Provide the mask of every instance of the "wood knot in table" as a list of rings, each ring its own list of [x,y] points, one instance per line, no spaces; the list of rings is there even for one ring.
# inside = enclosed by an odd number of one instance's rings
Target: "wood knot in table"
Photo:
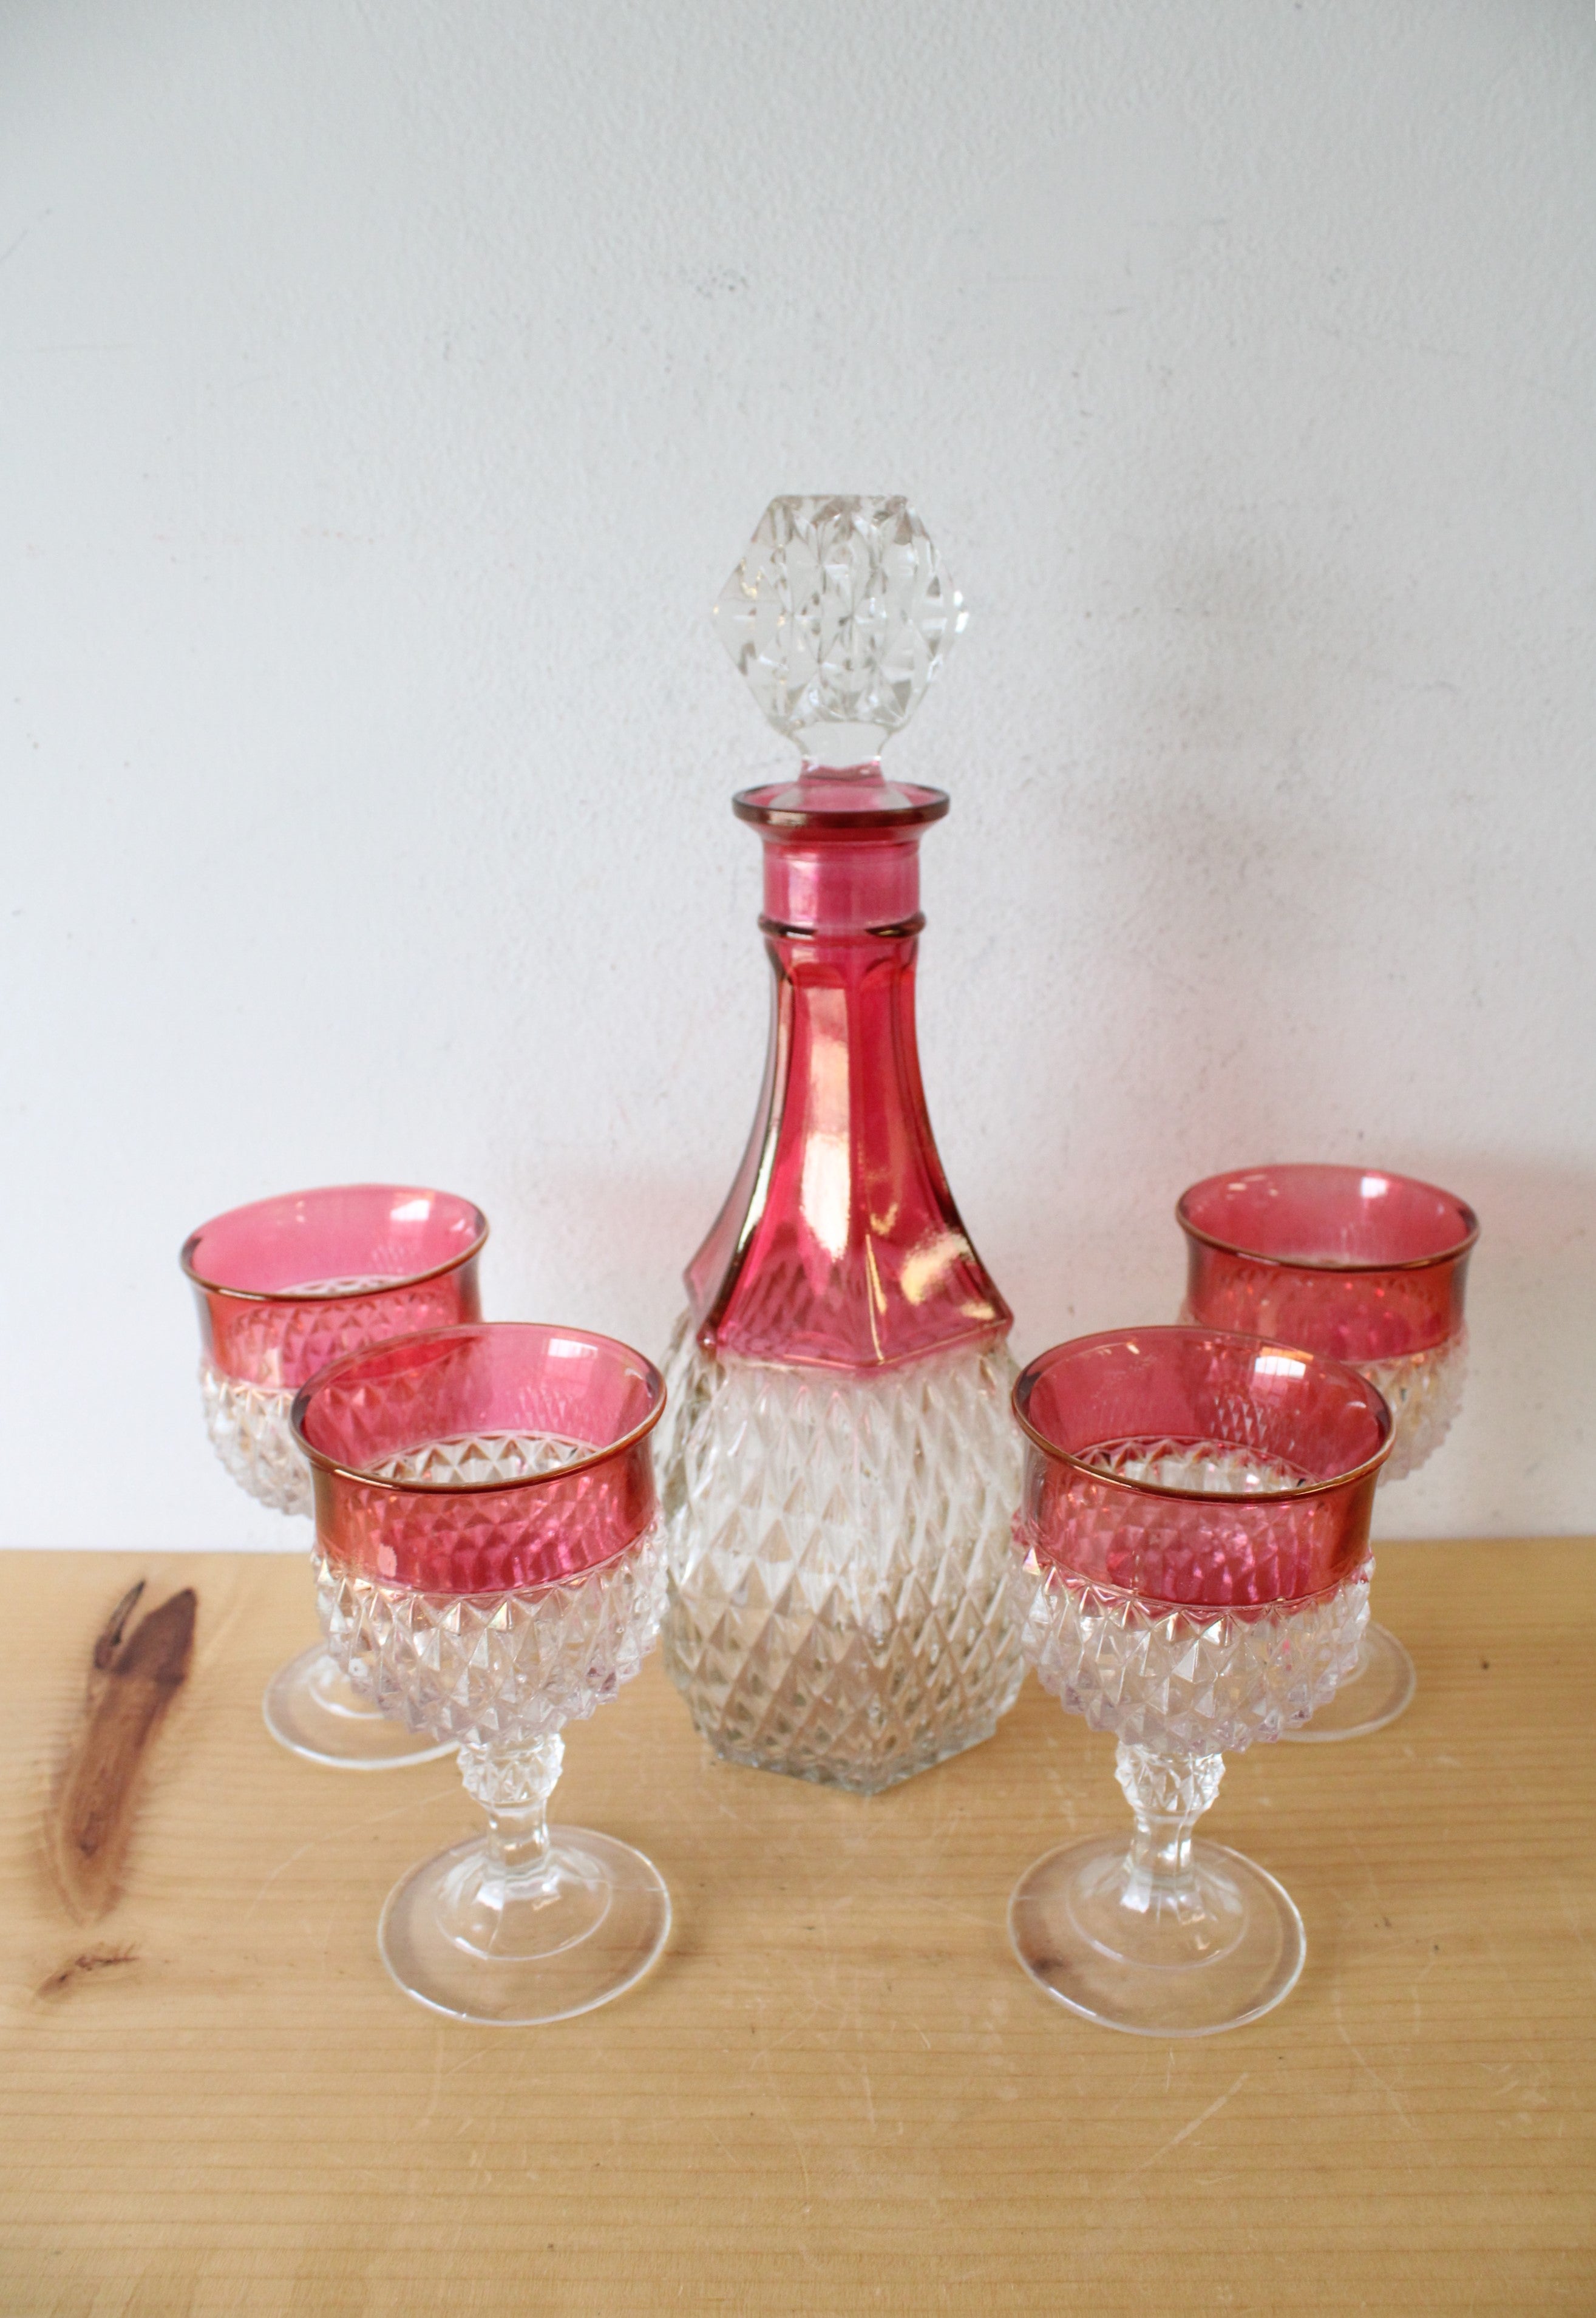
[[[112,1968],[135,1963],[138,1960],[137,1951],[130,1946],[118,1949],[102,1948],[84,1951],[70,1959],[40,1983],[34,1993],[40,1999],[59,1995],[85,1977]]]

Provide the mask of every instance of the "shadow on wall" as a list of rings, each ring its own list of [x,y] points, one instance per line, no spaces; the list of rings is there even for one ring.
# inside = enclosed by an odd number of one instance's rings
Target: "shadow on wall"
[[[490,1253],[498,1261],[484,1275],[484,1309],[488,1316],[555,1320],[614,1334],[660,1361],[687,1297],[681,1274],[711,1226],[742,1154],[740,1145],[728,1154],[722,1180],[688,1176],[663,1166],[647,1170],[525,1163],[516,1170]]]

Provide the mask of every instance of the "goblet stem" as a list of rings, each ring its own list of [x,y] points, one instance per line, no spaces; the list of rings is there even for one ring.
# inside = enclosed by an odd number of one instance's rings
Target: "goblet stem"
[[[511,1901],[535,1900],[540,1894],[552,1891],[558,1881],[547,1820],[548,1802],[563,1768],[563,1738],[556,1734],[516,1750],[462,1747],[459,1758],[463,1784],[483,1810],[488,1821],[488,1835],[482,1852],[477,1893],[480,1906],[501,1909]]]
[[[553,2021],[589,2008],[629,1987],[659,1954],[670,1924],[669,1902],[662,1882],[650,1862],[625,1845],[596,1831],[547,1825],[547,1804],[562,1769],[563,1740],[555,1734],[520,1747],[461,1746],[458,1757],[464,1784],[485,1814],[488,1828],[413,1871],[390,1896],[379,1933],[381,1954],[400,1985],[430,2007],[455,2017],[493,2023]]]
[[[1119,1740],[1116,1751],[1116,1777],[1135,1818],[1135,1829],[1125,1863],[1120,1904],[1132,1914],[1193,1926],[1210,1911],[1192,1860],[1192,1829],[1216,1796],[1224,1774],[1224,1756],[1166,1753]]]
[[[1224,1757],[1135,1745],[1118,1741],[1116,1773],[1136,1821],[1128,1850],[1120,1837],[1096,1837],[1046,1855],[1020,1881],[1010,1902],[1009,1934],[1021,1963],[1044,1989],[1076,2012],[1117,2028],[1159,2035],[1205,2035],[1259,2016],[1287,1994],[1303,1966],[1304,1941],[1300,1919],[1288,1897],[1268,1873],[1239,1855],[1192,1835],[1197,1821],[1214,1801],[1223,1778]]]

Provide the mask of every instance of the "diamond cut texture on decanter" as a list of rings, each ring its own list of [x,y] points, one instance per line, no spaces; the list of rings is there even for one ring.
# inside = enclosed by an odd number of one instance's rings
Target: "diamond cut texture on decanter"
[[[811,729],[834,723],[861,730],[854,760],[879,753],[881,741],[908,723],[965,623],[964,609],[922,524],[903,498],[790,495],[773,499],[713,608],[714,626],[775,729],[802,744]]]
[[[1156,1604],[1073,1576],[1029,1554],[1013,1561],[1016,1614],[1023,1620],[1023,1653],[1044,1687],[1096,1730],[1111,1731],[1131,1746],[1208,1756],[1239,1751],[1305,1722],[1355,1671],[1368,1613],[1369,1561],[1352,1578],[1326,1595],[1248,1609]]]
[[[239,1382],[202,1361],[199,1370],[208,1437],[229,1474],[253,1496],[272,1508],[289,1514],[309,1514],[313,1504],[310,1470],[293,1438],[288,1419],[295,1394]]]
[[[317,1554],[318,1607],[331,1655],[361,1693],[416,1731],[479,1747],[525,1747],[591,1714],[637,1674],[658,1632],[667,1595],[663,1531],[657,1522],[623,1553],[570,1581],[489,1594],[443,1594],[399,1586],[335,1566]],[[581,1444],[541,1434],[482,1434],[424,1446],[390,1461],[389,1478],[506,1480],[549,1470],[584,1452]],[[470,1519],[471,1500],[462,1496],[462,1519]]]
[[[942,1353],[870,1375],[717,1359],[703,1352],[685,1320],[669,1353],[664,1503],[671,1566],[671,1602],[663,1635],[667,1669],[687,1700],[697,1729],[725,1758],[871,1793],[988,1737],[1015,1698],[1022,1674],[1017,1619],[1009,1589],[1009,1517],[1018,1489],[1018,1439],[1007,1406],[1015,1367],[1005,1345]]]
[[[1466,1372],[1468,1343],[1466,1326],[1438,1344],[1407,1355],[1358,1364],[1360,1373],[1382,1393],[1391,1408],[1394,1424],[1394,1448],[1380,1477],[1382,1483],[1403,1478],[1423,1465],[1443,1441],[1460,1407]]]

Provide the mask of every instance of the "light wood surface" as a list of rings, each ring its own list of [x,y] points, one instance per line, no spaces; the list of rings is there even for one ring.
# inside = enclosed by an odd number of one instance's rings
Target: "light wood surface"
[[[1376,1604],[1413,1650],[1421,1688],[1407,1717],[1376,1738],[1331,1747],[1267,1747],[1232,1762],[1209,1828],[1284,1880],[1308,1925],[1308,1967],[1286,2006],[1251,2029],[1176,2045],[1122,2036],[1075,2021],[1024,1981],[1005,1944],[1008,1891],[1042,1849],[1125,1818],[1107,1741],[1067,1718],[1033,1685],[990,1745],[873,1801],[712,1764],[655,1662],[616,1704],[571,1730],[556,1816],[604,1828],[646,1847],[670,1882],[677,1922],[663,1964],[629,1997],[585,2018],[537,2031],[470,2030],[438,2021],[393,1989],[373,1945],[379,1904],[400,1872],[472,1824],[452,1765],[342,1774],[297,1763],[267,1738],[258,1701],[271,1669],[313,1634],[309,1572],[297,1559],[5,1555],[3,2180],[0,2189],[0,2310],[180,2318],[184,2314],[590,2311],[1534,2312],[1596,2310],[1596,1544],[1572,1541],[1385,1548]],[[51,1871],[48,1814],[81,1721],[94,1637],[134,1577],[149,1608],[188,1584],[199,1595],[192,1671],[155,1734],[115,1903],[100,1922],[75,1923]]]

